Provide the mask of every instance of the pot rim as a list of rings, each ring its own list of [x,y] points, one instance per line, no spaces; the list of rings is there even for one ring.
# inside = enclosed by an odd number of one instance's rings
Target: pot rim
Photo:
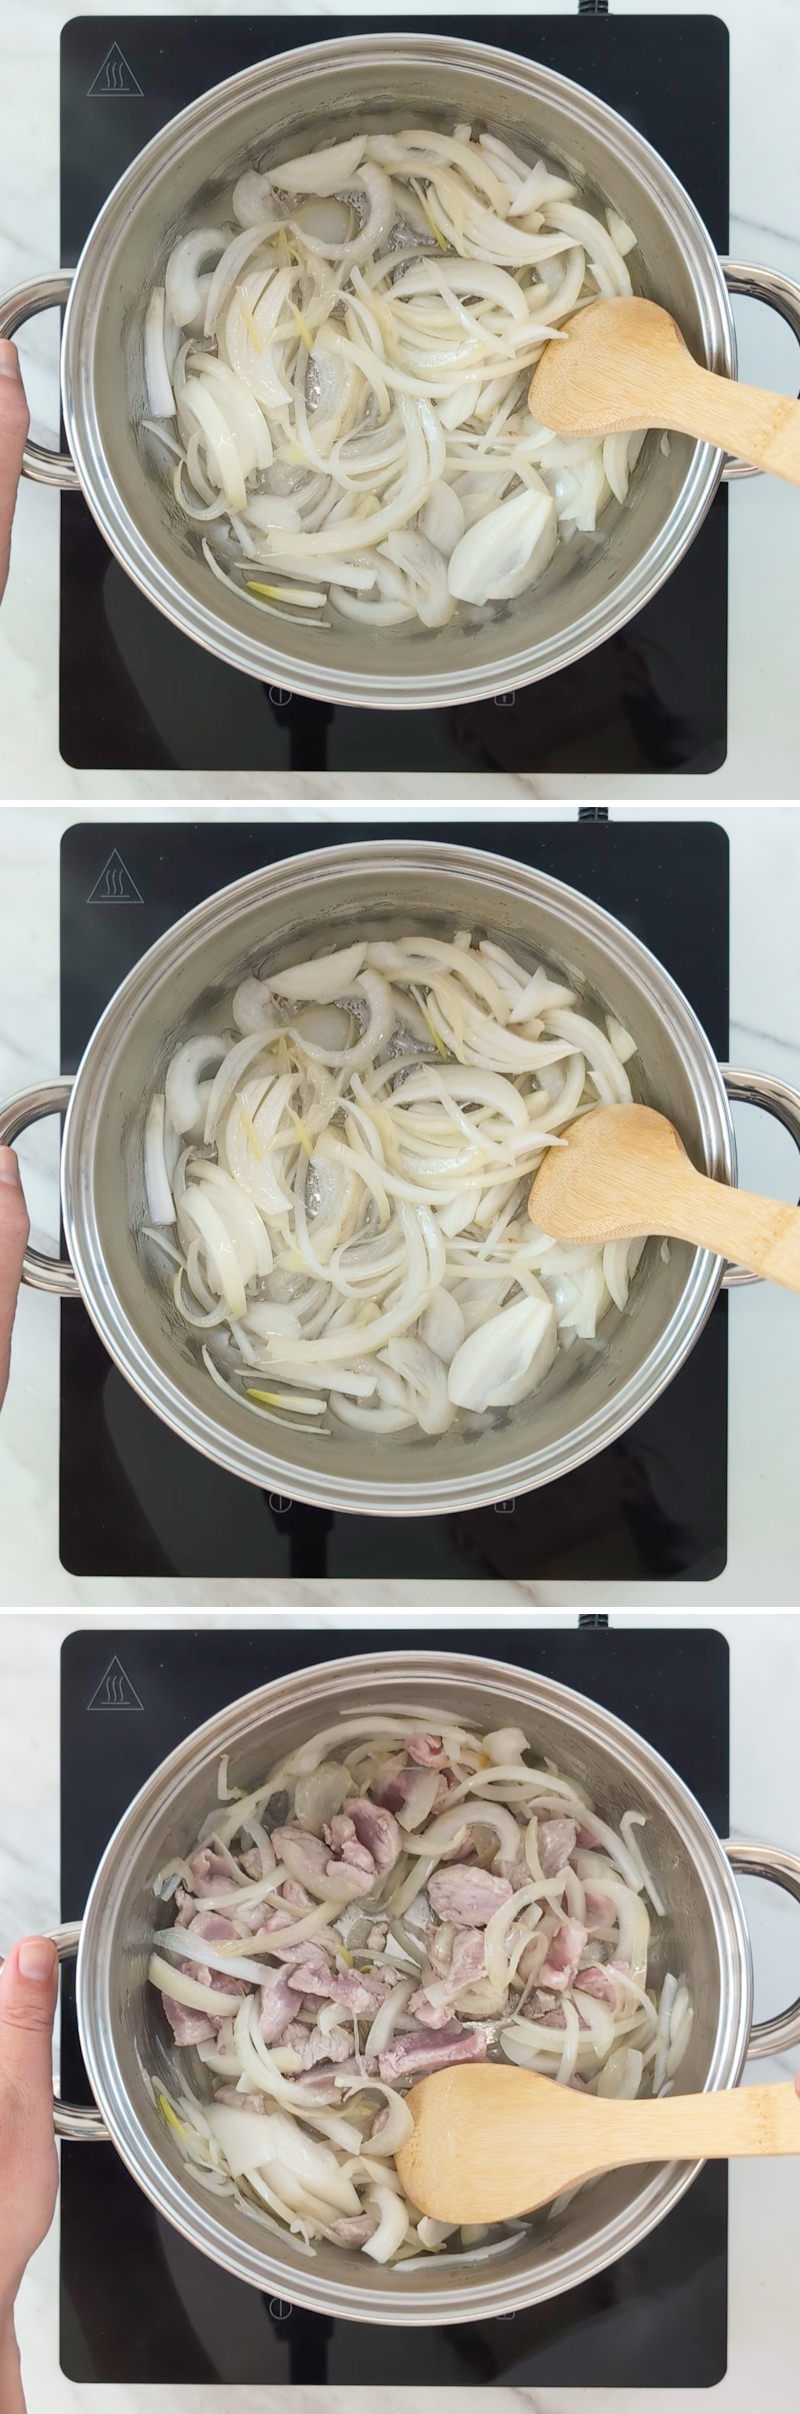
[[[666,1798],[666,1813],[705,1879],[720,1959],[720,2017],[704,2092],[737,2085],[745,2065],[752,2019],[754,1985],[750,1940],[742,1901],[721,1841],[699,1802],[671,1765],[637,1731],[585,1695],[544,1675],[462,1653],[401,1651],[318,1663],[252,1690],[195,1729],[160,1764],[134,1798],[110,1838],[92,1882],[82,1924],[76,1971],[76,2006],[81,2049],[91,2088],[118,2154],[158,2211],[202,2252],[247,2283],[286,2295],[287,2271],[268,2254],[234,2239],[205,2203],[198,2206],[166,2160],[152,2173],[142,2169],[141,2126],[131,2115],[131,2100],[106,2066],[113,2032],[107,1942],[112,1913],[114,1863],[143,1850],[170,1783],[188,1774],[200,1756],[214,1761],[256,1727],[265,1708],[294,1710],[328,1694],[339,1699],[351,1676],[363,1676],[368,1663],[375,1696],[418,1678],[438,1678],[503,1692],[525,1710],[555,1710],[569,1717],[577,1733],[595,1740],[608,1734],[616,1763],[633,1776],[658,1781]],[[490,2311],[495,2317],[547,2300],[604,2269],[651,2232],[680,2199],[703,2167],[699,2161],[661,2166],[637,2202],[608,2223],[599,2259],[586,2243],[553,2255],[532,2291],[522,2276],[502,2278],[502,2264],[453,2301],[445,2288],[399,2298],[389,2289],[364,2292],[363,2310],[352,2312],[353,2275],[343,2275],[342,2285],[291,2271],[291,2302],[329,2314],[342,2313],[341,2292],[348,2292],[348,2318],[373,2323],[429,2324],[473,2320]],[[90,2011],[90,1973],[93,1960],[101,1957],[102,1992]],[[721,1952],[725,1914],[732,1945],[727,1964]],[[134,1835],[149,1806],[149,1825]]]
[[[492,889],[516,893],[533,916],[538,895],[568,913],[575,906],[612,963],[635,949],[637,974],[666,988],[672,1019],[695,1044],[708,1073],[718,1115],[719,1175],[736,1182],[736,1148],[732,1117],[723,1079],[707,1036],[686,997],[650,950],[627,927],[579,890],[509,858],[435,840],[377,840],[357,847],[355,865],[343,844],[280,859],[213,893],[175,923],[136,964],[108,1002],[79,1063],[66,1116],[61,1161],[62,1212],[68,1251],[84,1304],[107,1351],[145,1404],[206,1457],[256,1485],[312,1505],[370,1515],[414,1516],[470,1509],[531,1490],[577,1467],[615,1440],[652,1405],[688,1357],[714,1305],[722,1280],[724,1261],[707,1250],[694,1251],[680,1303],[648,1359],[566,1440],[508,1458],[501,1476],[478,1472],[440,1480],[414,1464],[404,1481],[307,1470],[256,1436],[251,1441],[227,1431],[210,1412],[196,1405],[156,1361],[145,1355],[135,1329],[107,1281],[100,1236],[92,1213],[83,1129],[90,1098],[95,1117],[113,1070],[120,1036],[170,962],[182,961],[210,927],[230,926],[261,883],[311,895],[315,884],[337,871],[354,880],[382,862],[424,870],[429,865],[485,878]]]
[[[449,670],[445,681],[421,661],[397,676],[323,666],[314,669],[290,651],[237,628],[184,586],[145,541],[121,496],[105,473],[104,447],[84,361],[82,339],[87,311],[99,309],[107,266],[102,257],[106,243],[124,240],[125,222],[167,160],[201,138],[206,122],[230,118],[268,70],[271,91],[283,84],[298,88],[315,72],[345,75],[352,48],[330,41],[288,50],[217,84],[168,122],[127,168],[102,206],[79,257],[65,313],[61,357],[62,407],[69,449],[85,499],[110,550],[149,601],[204,649],[261,682],[279,684],[296,694],[373,709],[423,709],[470,702],[537,681],[578,660],[614,634],[650,600],[680,562],[706,516],[722,474],[724,453],[710,444],[696,442],[678,498],[652,542],[618,585],[564,630],[533,646],[519,647],[490,669]],[[505,49],[437,33],[386,33],[353,35],[360,56],[450,60],[486,74],[487,85],[517,83],[532,102],[537,93],[553,96],[602,138],[611,156],[634,162],[663,188],[662,213],[676,222],[708,272],[703,302],[706,366],[736,377],[736,336],[730,299],[715,245],[688,192],[657,150],[630,123],[580,83]]]

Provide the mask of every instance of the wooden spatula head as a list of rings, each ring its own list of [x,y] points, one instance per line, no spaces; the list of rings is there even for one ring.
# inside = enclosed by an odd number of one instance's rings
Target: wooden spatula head
[[[679,1134],[665,1116],[642,1104],[621,1104],[593,1109],[566,1128],[567,1148],[547,1150],[529,1193],[529,1215],[539,1229],[567,1244],[598,1245],[617,1238],[641,1237],[674,1228],[663,1220],[664,1183],[682,1182],[689,1165]]]
[[[586,2144],[577,2119],[581,2109],[579,2096],[536,2074],[505,2064],[455,2065],[415,2084],[407,2099],[415,2124],[412,2136],[396,2157],[400,2181],[416,2207],[434,2218],[468,2224],[499,2220],[545,2203],[588,2169]]]
[[[677,323],[665,309],[641,297],[614,297],[589,304],[564,323],[565,342],[549,341],[532,377],[528,399],[533,416],[561,435],[579,437],[627,432],[651,425],[671,426],[669,394],[676,371],[682,373],[690,357]]]
[[[708,441],[800,486],[800,402],[706,370],[694,360],[674,319],[662,307],[642,297],[620,296],[591,302],[567,320],[558,338],[548,340],[531,380],[528,399],[533,416],[546,427],[567,438],[601,437],[651,428],[673,430]]]
[[[749,1193],[701,1174],[692,1164],[673,1125],[654,1109],[632,1102],[589,1110],[565,1130],[566,1147],[549,1148],[533,1181],[528,1200],[530,1218],[539,1229],[564,1244],[590,1245],[659,1235],[688,1241],[733,1261],[739,1259],[755,1273],[800,1293],[800,1209]]]

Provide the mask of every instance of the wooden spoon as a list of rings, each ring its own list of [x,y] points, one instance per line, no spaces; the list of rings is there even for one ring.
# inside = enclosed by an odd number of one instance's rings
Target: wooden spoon
[[[594,302],[565,322],[566,342],[549,341],[531,379],[528,402],[535,419],[563,437],[597,437],[655,427],[676,430],[707,441],[789,481],[800,484],[800,402],[710,372],[694,362],[676,322],[666,310],[647,299],[623,296]]]
[[[538,1228],[560,1242],[585,1245],[658,1234],[683,1239],[745,1264],[752,1272],[800,1292],[800,1209],[743,1191],[702,1175],[694,1168],[673,1125],[662,1114],[644,1105],[627,1103],[592,1109],[565,1129],[566,1147],[548,1149],[530,1187],[527,1211]]]
[[[415,2206],[432,2219],[469,2224],[499,2221],[543,2206],[566,2189],[605,2171],[631,2164],[800,2153],[800,2100],[792,2082],[629,2102],[575,2092],[535,2073],[508,2064],[456,2065],[428,2076],[412,2088],[406,2100],[415,2120],[413,2134],[395,2157],[401,2184]]]

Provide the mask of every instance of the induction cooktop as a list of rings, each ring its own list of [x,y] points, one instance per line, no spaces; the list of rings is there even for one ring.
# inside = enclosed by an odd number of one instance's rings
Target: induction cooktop
[[[712,2388],[725,2372],[727,2308],[727,2169],[710,2163],[666,2220],[631,2253],[586,2284],[537,2308],[492,2320],[417,2331],[331,2320],[255,2291],[218,2269],[159,2217],[109,2145],[64,2145],[61,2172],[61,2363],[75,2382],[272,2385],[283,2383],[461,2387]],[[91,1630],[72,1634],[63,1646],[61,1703],[62,1919],[79,1919],[105,1842],[141,1784],[192,1729],[238,1696],[294,1669],[357,1653],[448,1646],[442,1633],[335,1628],[317,1631],[245,1629]],[[719,1833],[728,1832],[728,1650],[723,1636],[695,1628],[614,1631],[601,1619],[572,1630],[461,1629],[452,1647],[534,1670],[584,1692],[643,1733],[695,1792]],[[89,2100],[77,2039],[72,1971],[64,1972],[61,2091],[69,2100]]]
[[[159,615],[113,559],[80,494],[61,497],[60,752],[70,765],[102,769],[377,774],[708,773],[725,760],[727,660],[727,498],[722,487],[688,554],[647,608],[599,649],[543,683],[451,709],[390,712],[336,707],[257,682],[213,659]],[[72,266],[110,189],[149,139],[203,91],[261,59],[307,43],[430,25],[516,52],[589,87],[645,135],[687,187],[719,251],[726,251],[728,230],[728,32],[717,17],[696,14],[611,17],[584,7],[573,17],[510,14],[490,18],[340,15],[78,16],[63,28],[61,50],[61,234],[63,263]]]
[[[438,1580],[707,1580],[724,1568],[726,1551],[727,1303],[721,1295],[689,1360],[644,1418],[608,1450],[542,1490],[459,1515],[393,1519],[330,1513],[251,1486],[210,1464],[159,1422],[113,1367],[80,1301],[61,1304],[60,1547],[63,1566],[80,1575]],[[169,925],[214,891],[271,861],[330,844],[413,837],[413,823],[358,819],[351,825],[321,820],[312,825],[178,822],[80,823],[66,832],[62,845],[61,940],[62,1070],[72,1072],[111,995],[133,964]],[[728,841],[715,824],[585,819],[554,824],[525,822],[519,814],[512,821],[468,822],[461,832],[465,843],[532,865],[589,894],[635,932],[659,957],[689,998],[720,1059],[727,1056],[728,970]],[[426,838],[453,838],[432,814],[425,824]]]

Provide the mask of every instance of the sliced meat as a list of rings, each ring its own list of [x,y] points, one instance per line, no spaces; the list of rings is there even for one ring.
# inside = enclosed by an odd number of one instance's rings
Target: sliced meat
[[[384,1949],[388,1930],[388,1922],[377,1922],[372,1924],[368,1931],[366,1942],[368,1949],[380,1954]]]
[[[330,1851],[350,1863],[356,1870],[368,1872],[372,1879],[376,1877],[376,1865],[369,1848],[360,1841],[354,1822],[348,1812],[335,1814],[330,1823],[324,1826],[323,1834]]]
[[[607,1895],[587,1885],[585,1892],[585,1906],[586,1918],[590,1926],[608,1926],[613,1924],[615,1917],[614,1905]]]
[[[215,2036],[217,2024],[205,2012],[189,2007],[165,1994],[162,1998],[164,2012],[172,2029],[175,2041],[180,2046],[189,2046],[210,2040]]]
[[[310,2091],[321,2096],[329,2093],[339,2099],[339,2093],[334,2084],[336,2078],[344,2078],[355,2083],[364,2079],[365,2073],[372,2074],[376,2067],[374,2060],[358,2062],[353,2054],[337,2065],[329,2058],[326,2064],[320,2063],[307,2074],[299,2074],[294,2082],[288,2082],[304,2092]]]
[[[485,1927],[497,1909],[511,1899],[512,1889],[509,1881],[479,1867],[466,1867],[461,1865],[435,1871],[428,1883],[428,1894],[432,1907],[440,1918],[462,1928]]]
[[[456,2022],[436,2034],[423,2027],[397,2035],[377,2058],[381,2078],[390,2082],[422,2070],[432,2070],[464,2061],[482,2061],[486,2055],[486,2039],[483,2031],[462,2027]]]
[[[576,1823],[566,1816],[539,1821],[537,1838],[540,1864],[545,1878],[554,1875],[565,1867],[576,1847],[578,1833]]]
[[[413,1765],[402,1769],[385,1782],[379,1797],[381,1805],[393,1814],[400,1814],[403,1828],[409,1833],[421,1826],[437,1804],[441,1786],[441,1775],[433,1769]]]
[[[242,1931],[253,1935],[262,1933],[272,1915],[270,1907],[276,1898],[271,1896],[258,1903],[237,1903],[235,1913],[235,1925],[237,1932]],[[220,1913],[208,1913],[208,1917],[227,1916]],[[292,1919],[297,1916],[293,1912]]]
[[[276,2042],[284,2033],[297,2014],[297,1995],[290,1987],[288,1971],[282,1969],[273,1983],[264,1985],[261,1989],[261,2009],[259,2025],[261,2035],[267,2045]]]
[[[358,2215],[341,2217],[331,2225],[337,2237],[343,2244],[362,2247],[370,2240],[378,2226],[377,2217],[365,2212]]]
[[[539,1973],[543,1986],[561,1992],[573,1985],[578,1969],[581,1954],[587,1942],[587,1930],[583,1924],[575,1920],[566,1919],[549,1942],[546,1957]]]
[[[390,1809],[373,1803],[367,1796],[346,1801],[344,1810],[353,1820],[360,1841],[370,1852],[379,1871],[384,1875],[394,1867],[403,1847],[403,1833]]]
[[[336,2065],[351,2060],[353,2040],[334,2030],[325,2036],[318,2027],[310,2029],[295,2020],[285,2033],[284,2042],[290,2045],[299,2054],[302,2070],[309,2071],[324,2063]]]
[[[314,1899],[300,1882],[293,1877],[289,1877],[284,1881],[281,1891],[281,1902],[290,1906],[297,1912],[309,1911],[314,1908]]]
[[[309,1960],[322,1965],[338,1951],[340,1940],[330,1927],[318,1929],[312,1937],[294,1940],[286,1943],[282,1942],[283,1930],[296,1925],[296,1914],[275,1912],[265,1923],[264,1932],[270,1936],[270,1952],[272,1957],[288,1965]]]
[[[290,1877],[303,1885],[315,1901],[323,1899],[326,1891],[325,1876],[329,1853],[322,1839],[311,1834],[298,1823],[292,1822],[274,1829],[272,1838],[278,1858],[289,1869]]]
[[[263,1871],[260,1853],[255,1846],[240,1855],[240,1865],[243,1872],[249,1879],[256,1882],[261,1878]],[[222,2100],[221,2096],[216,2100]]]
[[[292,1877],[303,1885],[316,1901],[329,1897],[339,1902],[351,1901],[356,1895],[369,1893],[375,1885],[375,1870],[371,1858],[365,1854],[370,1866],[356,1865],[352,1860],[333,1857],[330,1843],[309,1833],[296,1822],[274,1830],[273,1839],[279,1858],[284,1861]],[[356,1831],[353,1827],[352,1842],[357,1843]],[[331,1834],[336,1823],[331,1822]],[[363,1856],[359,1847],[359,1862]]]
[[[391,1869],[399,1857],[403,1843],[402,1831],[390,1809],[377,1804],[365,1796],[348,1799],[343,1806],[343,1816],[352,1822],[360,1847],[369,1853],[375,1870],[382,1875]]]
[[[349,2012],[359,2016],[371,2016],[392,1990],[394,1979],[390,1974],[376,1971],[361,1972],[355,1969],[338,1972],[315,1963],[301,1963],[289,1972],[288,1983],[295,1996],[302,1994],[342,2004]]]
[[[479,1928],[456,1931],[448,1969],[428,1982],[436,1990],[433,2003],[425,1984],[410,1997],[407,2012],[428,2027],[439,2028],[447,2024],[452,2006],[464,1989],[484,1976],[485,1962],[484,1934]]]
[[[194,1893],[199,1897],[225,1890],[233,1890],[235,1880],[226,1861],[209,1847],[204,1847],[191,1857],[189,1865],[192,1872]]]
[[[439,1768],[444,1765],[445,1758],[442,1737],[433,1735],[416,1735],[409,1738],[406,1747],[408,1757],[414,1764],[428,1768]]]
[[[236,2108],[261,2114],[266,2110],[265,2097],[258,2093],[240,2091],[235,2084],[229,2084],[217,2090],[215,2098],[216,2103],[230,2104]]]
[[[593,1965],[578,1971],[576,1985],[583,1991],[598,2000],[604,2001],[614,2010],[623,1991],[625,1977],[629,1975],[628,1964],[610,1964],[605,1966]]]
[[[200,1984],[214,1991],[228,1995],[243,1996],[249,1991],[247,1983],[239,1979],[234,1978],[223,1972],[194,1962],[186,1961],[177,1965],[185,1975],[192,1977]],[[220,2025],[220,2021],[210,2014],[216,2030]]]
[[[208,1942],[239,1940],[239,1929],[227,1915],[220,1912],[206,1910],[197,1912],[187,1924],[193,1934]]]

